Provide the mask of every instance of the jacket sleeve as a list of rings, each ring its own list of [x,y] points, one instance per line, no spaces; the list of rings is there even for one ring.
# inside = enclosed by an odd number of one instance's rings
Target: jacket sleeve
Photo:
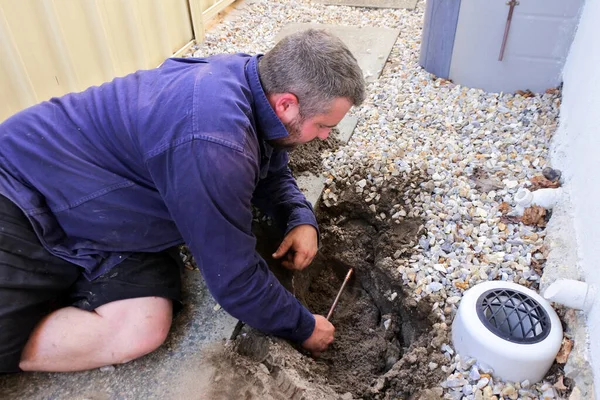
[[[288,291],[283,287],[270,271],[266,263],[255,251],[256,240],[251,231],[252,216],[251,201],[258,175],[256,162],[239,150],[218,142],[196,139],[165,150],[146,161],[149,170],[184,240],[192,252],[209,290],[218,303],[233,316],[261,331],[300,342],[304,341],[312,334],[315,324],[314,316]]]
[[[288,167],[288,155],[286,151],[275,151],[272,155],[269,171],[266,177],[260,180],[253,197],[253,203],[265,213],[274,219],[284,234],[286,234],[298,225],[307,224],[312,225],[319,232],[317,223],[313,209],[311,205],[299,189]]]

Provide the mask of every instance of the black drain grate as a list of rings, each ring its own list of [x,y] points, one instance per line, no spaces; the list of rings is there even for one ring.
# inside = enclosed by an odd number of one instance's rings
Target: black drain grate
[[[508,289],[492,289],[481,294],[476,305],[478,317],[486,328],[502,339],[519,344],[530,344],[537,343],[545,339],[550,331],[550,319],[543,307],[535,300],[529,296],[520,292]]]

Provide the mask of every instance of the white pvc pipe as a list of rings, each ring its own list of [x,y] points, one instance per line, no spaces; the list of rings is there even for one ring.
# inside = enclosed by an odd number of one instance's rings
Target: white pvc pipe
[[[547,209],[552,209],[559,199],[562,194],[562,188],[549,188],[539,189],[532,192],[527,189],[523,188],[518,190],[515,195],[514,200],[516,205],[515,210],[518,215],[522,215],[525,209],[534,205],[540,206]]]
[[[546,300],[558,303],[571,308],[588,312],[593,305],[596,294],[596,287],[580,281],[565,279],[559,279],[553,283],[544,291],[543,296]]]

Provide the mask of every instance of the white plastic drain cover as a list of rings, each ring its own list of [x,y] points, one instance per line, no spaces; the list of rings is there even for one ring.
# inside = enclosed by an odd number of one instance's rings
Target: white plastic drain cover
[[[455,349],[464,358],[472,357],[492,368],[496,376],[506,381],[519,382],[527,380],[533,383],[542,380],[554,361],[556,355],[559,351],[563,335],[560,320],[548,302],[537,293],[525,287],[511,282],[491,281],[478,284],[465,292],[452,325],[452,338]]]

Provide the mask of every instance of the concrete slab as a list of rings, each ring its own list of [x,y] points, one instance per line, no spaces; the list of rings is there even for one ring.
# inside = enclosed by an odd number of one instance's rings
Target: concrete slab
[[[318,176],[312,173],[306,172],[301,175],[296,177],[296,181],[300,189],[307,199],[314,207],[319,199],[323,190],[324,186],[324,180],[325,180],[322,176]]]
[[[5,376],[0,376],[0,397],[6,399],[78,399],[82,400],[135,399],[167,399],[202,398],[203,388],[207,387],[212,372],[204,361],[208,351],[215,345],[230,337],[238,321],[220,309],[215,309],[216,303],[208,291],[199,271],[190,271],[186,270],[184,274],[184,308],[176,318],[167,342],[156,351],[142,358],[106,371],[97,370],[74,373],[24,373]]]
[[[413,10],[416,5],[418,0],[312,0],[316,3],[328,5],[338,5],[351,6],[373,8],[384,8],[407,9]]]
[[[358,118],[350,115],[346,115],[337,125],[337,129],[339,133],[337,139],[345,143],[347,143],[352,135],[353,132],[358,122]]]
[[[296,177],[296,181],[300,189],[307,199],[314,207],[320,198],[321,195],[324,188],[325,177],[309,172],[305,172]],[[358,118],[347,114],[337,126],[338,134],[336,138],[345,144],[349,141],[358,122]]]
[[[368,27],[343,26],[313,23],[294,23],[287,25],[280,31],[275,40],[278,41],[287,35],[308,29],[324,29],[339,37],[345,43],[356,58],[362,70],[367,82],[373,82],[380,76],[386,61],[397,38],[400,33],[399,29]]]

